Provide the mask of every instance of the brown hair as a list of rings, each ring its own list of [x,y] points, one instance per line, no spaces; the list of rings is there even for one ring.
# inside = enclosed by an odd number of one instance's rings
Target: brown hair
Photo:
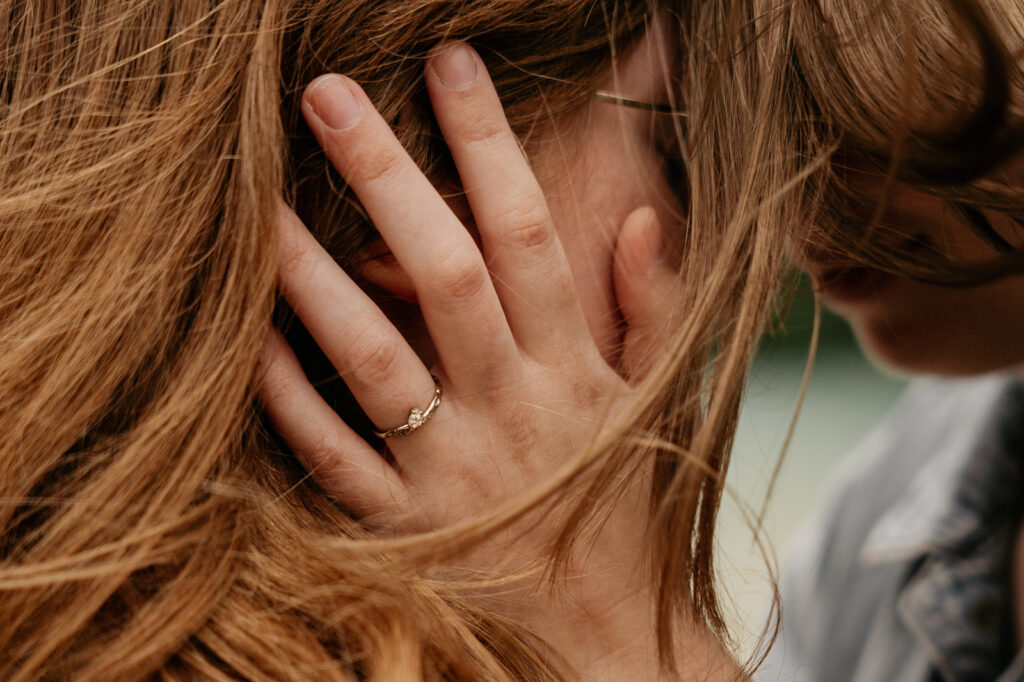
[[[793,68],[786,84],[790,102],[800,108],[780,120],[796,143],[793,152],[806,155],[832,155],[833,161],[808,184],[805,200],[811,231],[801,237],[810,243],[847,254],[855,262],[935,283],[970,285],[1024,271],[1024,259],[990,224],[985,211],[1001,212],[1019,226],[1024,224],[1024,188],[1007,174],[1007,166],[1024,146],[1024,63],[1024,14],[1016,6],[994,0],[933,0],[846,2],[795,2],[794,21],[802,25],[792,46]],[[895,182],[941,198],[966,225],[993,246],[992,259],[964,263],[935,244],[913,244],[909,250],[885,237],[881,219]],[[846,179],[850,168],[887,177],[887,190],[867,195]],[[777,49],[762,43],[761,49]]]
[[[0,81],[0,446],[0,676],[6,679],[419,679],[534,679],[560,676],[526,633],[463,598],[456,587],[430,578],[424,570],[494,524],[396,548],[375,540],[264,436],[253,398],[257,355],[274,302],[276,198],[284,193],[339,260],[351,264],[373,232],[299,122],[297,92],[322,71],[342,71],[361,82],[422,168],[441,179],[451,170],[424,103],[421,69],[425,52],[442,38],[467,38],[486,59],[516,132],[527,133],[540,100],[553,113],[581,108],[613,51],[628,48],[654,10],[647,0],[565,1],[195,0],[2,2],[0,33],[5,36]],[[713,572],[713,530],[748,361],[774,302],[782,261],[784,230],[798,215],[787,193],[800,189],[804,162],[771,121],[782,115],[789,51],[763,54],[747,49],[756,40],[791,41],[793,22],[744,3],[689,3],[678,15],[686,72],[681,97],[692,114],[682,150],[689,164],[689,217],[682,240],[684,297],[673,342],[629,409],[615,418],[573,468],[537,494],[573,505],[552,555],[563,556],[638,462],[653,457],[651,556],[663,664],[671,670],[676,622],[684,612],[724,637]]]

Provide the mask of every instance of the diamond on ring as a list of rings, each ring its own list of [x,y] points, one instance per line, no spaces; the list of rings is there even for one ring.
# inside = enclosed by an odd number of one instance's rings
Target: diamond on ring
[[[435,392],[431,401],[425,409],[413,408],[410,412],[409,417],[406,423],[385,431],[374,431],[375,435],[381,438],[386,439],[396,438],[405,436],[422,427],[431,417],[439,405],[441,400],[442,390],[439,379],[435,376],[431,375],[435,385]]]

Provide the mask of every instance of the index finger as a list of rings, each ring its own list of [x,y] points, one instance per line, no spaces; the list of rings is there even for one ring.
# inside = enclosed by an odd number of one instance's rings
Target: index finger
[[[303,105],[304,113],[329,158],[359,197],[381,235],[412,280],[433,342],[450,378],[477,383],[504,360],[518,353],[482,255],[468,232],[399,143],[387,123],[377,113],[361,88],[349,79],[335,75],[322,76],[308,88]]]

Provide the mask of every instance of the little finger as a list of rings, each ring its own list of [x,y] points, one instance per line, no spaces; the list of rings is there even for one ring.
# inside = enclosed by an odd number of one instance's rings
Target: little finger
[[[637,383],[646,376],[663,353],[673,325],[673,320],[678,319],[679,281],[677,274],[663,258],[664,244],[662,230],[654,208],[644,207],[633,211],[624,221],[617,240],[613,272],[616,296],[627,326],[623,342],[623,352],[620,370],[631,383]]]
[[[269,333],[261,352],[259,398],[272,422],[293,452],[327,492],[362,518],[405,506],[407,494],[398,473],[348,426],[341,419],[312,386],[284,337],[275,329]]]

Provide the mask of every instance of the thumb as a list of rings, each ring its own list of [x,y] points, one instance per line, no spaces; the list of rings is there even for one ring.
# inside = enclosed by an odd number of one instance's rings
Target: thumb
[[[617,240],[613,271],[616,296],[624,319],[627,325],[620,371],[631,383],[637,383],[645,377],[659,358],[668,339],[679,300],[677,274],[664,259],[664,242],[663,233],[655,211],[650,207],[642,207],[633,211],[624,221]]]

